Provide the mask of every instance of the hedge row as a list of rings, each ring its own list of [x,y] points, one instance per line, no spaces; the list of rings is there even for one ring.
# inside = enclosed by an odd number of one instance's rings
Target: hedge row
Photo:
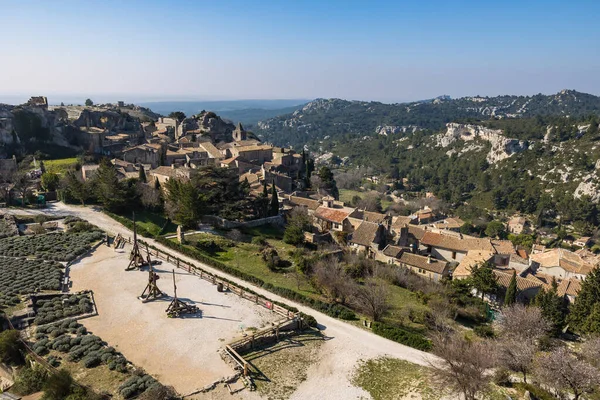
[[[132,231],[134,230],[134,226],[133,222],[129,219],[118,215],[108,211],[104,210],[104,213],[123,225]],[[140,236],[151,238],[155,238],[155,236],[147,230],[138,224],[136,224],[136,228],[137,234],[142,235]]]
[[[420,335],[410,332],[398,327],[379,322],[374,322],[372,326],[372,331],[378,335],[402,344],[424,351],[429,351],[432,346],[431,342],[426,338]]]
[[[242,271],[206,256],[195,249],[191,249],[180,244],[159,236],[156,241],[174,250],[219,270],[260,287],[270,292],[290,300],[298,302],[336,318],[351,320],[357,319],[354,312],[343,306],[336,304],[327,303],[304,295],[293,290],[277,286],[267,283],[262,279]],[[289,309],[290,307],[282,304],[282,306]],[[250,290],[243,288],[247,291]]]

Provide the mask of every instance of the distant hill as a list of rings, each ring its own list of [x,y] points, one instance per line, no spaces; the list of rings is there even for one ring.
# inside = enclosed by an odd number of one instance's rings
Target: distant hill
[[[297,111],[260,121],[255,132],[264,140],[280,145],[299,147],[308,144],[316,144],[325,138],[332,139],[358,137],[421,130],[440,130],[449,122],[472,119],[482,120],[497,118],[506,119],[552,115],[577,117],[600,113],[600,97],[571,90],[564,90],[554,95],[512,96],[483,97],[477,96],[451,99],[447,96],[442,96],[432,100],[407,103],[387,104],[376,102],[352,101],[337,99],[318,99],[310,102]]]
[[[241,122],[246,125],[249,124],[255,124],[260,120],[266,119],[293,112],[309,101],[304,99],[275,99],[271,100],[242,100],[220,101],[176,101],[154,102],[146,102],[140,103],[140,105],[151,109],[155,112],[163,115],[167,115],[174,111],[181,111],[189,116],[197,114],[203,110],[216,112],[223,117],[231,120],[234,122]]]

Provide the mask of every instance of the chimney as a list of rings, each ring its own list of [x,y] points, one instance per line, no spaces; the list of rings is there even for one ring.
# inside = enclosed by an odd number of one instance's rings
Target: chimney
[[[173,169],[175,169],[175,165],[173,162],[171,165],[172,170]]]
[[[427,264],[431,264],[432,262],[432,260],[431,255],[428,255],[427,258]]]

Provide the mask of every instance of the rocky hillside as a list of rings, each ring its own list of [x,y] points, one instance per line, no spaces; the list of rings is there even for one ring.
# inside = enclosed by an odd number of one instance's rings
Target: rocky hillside
[[[441,130],[447,123],[470,119],[484,120],[495,118],[510,119],[552,115],[577,117],[600,113],[600,97],[571,90],[565,90],[553,95],[478,97],[467,97],[454,99],[444,96],[432,100],[398,104],[385,104],[377,102],[348,101],[337,99],[317,99],[307,104],[301,109],[291,113],[259,122],[256,132],[262,139],[280,145],[290,145],[297,147],[329,139],[382,135],[410,132],[418,130]]]
[[[0,158],[9,157],[15,154],[19,155],[30,154],[40,151],[51,157],[61,158],[75,155],[88,147],[89,143],[89,135],[83,130],[93,127],[114,132],[122,131],[133,132],[141,132],[141,120],[153,120],[157,115],[148,110],[132,106],[128,107],[90,107],[76,106],[50,107],[28,104],[16,106],[4,104],[0,104]]]

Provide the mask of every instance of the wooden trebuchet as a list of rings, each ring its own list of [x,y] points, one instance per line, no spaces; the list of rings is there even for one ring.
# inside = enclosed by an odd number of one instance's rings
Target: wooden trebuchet
[[[166,310],[167,315],[169,318],[178,317],[182,314],[196,314],[199,310],[197,306],[188,304],[183,301],[178,299],[176,291],[175,275],[174,268],[172,272],[173,273],[174,297],[172,301]]]
[[[128,266],[125,271],[136,269],[140,269],[144,265],[145,261],[140,251],[137,239],[137,233],[135,217],[135,211],[133,214],[133,234],[134,232],[133,241],[133,247],[130,254],[130,261]]]
[[[159,276],[153,271],[152,262],[149,250],[146,244],[148,270],[149,274],[148,283],[139,298],[143,303],[148,302],[163,297],[164,293],[158,288],[157,283]]]

